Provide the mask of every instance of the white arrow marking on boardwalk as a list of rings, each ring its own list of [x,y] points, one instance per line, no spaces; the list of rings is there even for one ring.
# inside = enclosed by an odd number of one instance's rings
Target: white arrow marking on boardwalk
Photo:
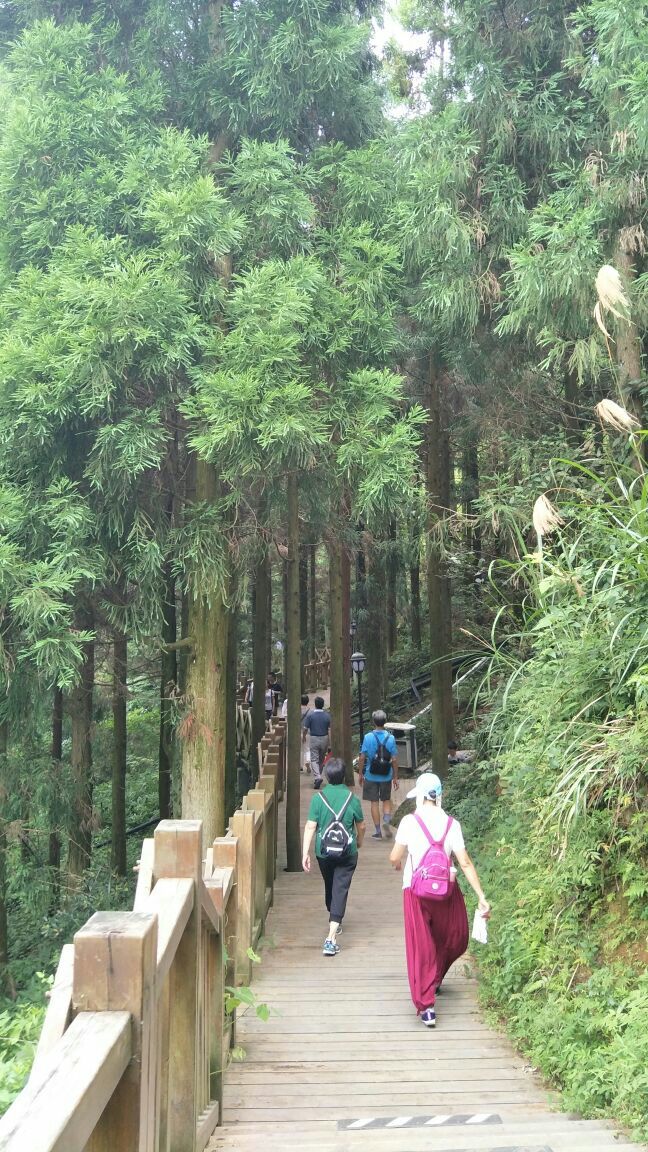
[[[466,1124],[478,1124],[483,1123],[490,1118],[491,1114],[476,1114],[466,1120]]]
[[[391,1128],[397,1128],[405,1126],[414,1118],[410,1116],[405,1117],[399,1117],[392,1120],[387,1123],[386,1127]]]
[[[365,1118],[357,1120],[348,1125],[348,1129],[357,1129],[362,1128],[372,1123],[374,1117],[370,1118]]]
[[[451,1118],[450,1115],[440,1115],[431,1118],[431,1119],[425,1122],[427,1126],[434,1126],[441,1125],[445,1123]]]

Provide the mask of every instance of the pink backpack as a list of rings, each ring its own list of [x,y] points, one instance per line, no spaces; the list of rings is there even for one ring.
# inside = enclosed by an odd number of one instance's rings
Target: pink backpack
[[[450,894],[451,886],[450,861],[445,851],[444,843],[453,822],[453,818],[449,817],[443,836],[439,840],[435,840],[425,823],[418,814],[414,813],[415,818],[424,832],[429,841],[430,845],[418,866],[413,869],[411,890],[415,896],[430,900],[445,900]]]

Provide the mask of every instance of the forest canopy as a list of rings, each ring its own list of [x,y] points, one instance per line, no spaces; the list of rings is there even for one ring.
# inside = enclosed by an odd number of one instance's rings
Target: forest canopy
[[[469,772],[450,771],[449,785],[500,909],[482,976],[485,997],[506,1010],[513,1035],[584,1112],[609,1111],[645,1133],[647,1121],[646,818],[648,707],[647,251],[648,17],[630,0],[520,2],[405,0],[389,9],[403,33],[394,41],[375,36],[385,13],[381,3],[316,0],[183,4],[170,0],[8,0],[0,5],[0,511],[0,985],[7,1022],[0,1045],[0,1107],[10,1102],[27,1068],[44,993],[61,946],[92,909],[127,903],[140,826],[171,815],[202,818],[207,841],[220,834],[258,768],[255,751],[265,727],[263,691],[252,695],[250,758],[241,764],[236,709],[248,680],[281,679],[287,692],[290,764],[299,763],[299,699],[319,653],[329,653],[335,741],[354,782],[350,644],[366,653],[366,705],[406,713],[411,678],[426,673],[432,710],[419,735],[420,754],[445,775],[448,739],[466,739],[478,756]],[[287,867],[301,868],[295,776],[287,807]]]

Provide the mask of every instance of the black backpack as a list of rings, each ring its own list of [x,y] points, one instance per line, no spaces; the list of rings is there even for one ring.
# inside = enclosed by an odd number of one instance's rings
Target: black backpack
[[[320,840],[320,851],[322,856],[328,858],[339,858],[345,854],[351,842],[351,834],[342,821],[342,817],[352,797],[351,791],[347,796],[340,811],[336,814],[327,801],[321,791],[320,798],[334,818],[322,833]]]
[[[377,746],[376,752],[371,761],[370,770],[372,775],[381,776],[388,776],[390,772],[392,763],[392,756],[386,745],[386,740],[381,742],[376,733],[373,733]]]

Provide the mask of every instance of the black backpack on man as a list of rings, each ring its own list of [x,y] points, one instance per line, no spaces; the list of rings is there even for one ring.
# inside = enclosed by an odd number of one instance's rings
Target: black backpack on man
[[[387,733],[384,742],[380,740],[377,731],[372,733],[377,745],[377,748],[371,761],[370,768],[371,774],[376,776],[385,777],[389,775],[392,765],[392,754],[386,746]]]

